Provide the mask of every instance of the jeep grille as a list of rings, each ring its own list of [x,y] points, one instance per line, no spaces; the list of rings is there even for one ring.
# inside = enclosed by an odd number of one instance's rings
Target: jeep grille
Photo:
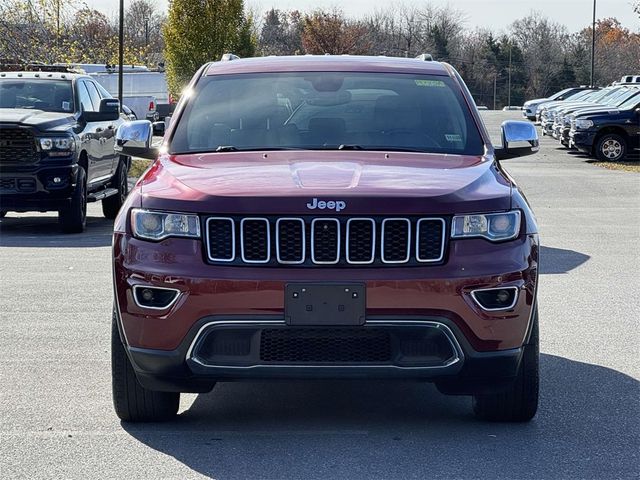
[[[249,265],[336,266],[359,265],[365,266],[420,265],[443,262],[446,243],[447,222],[444,218],[398,217],[383,218],[375,217],[334,218],[314,217],[211,217],[206,219],[205,242],[208,262],[216,264]]]

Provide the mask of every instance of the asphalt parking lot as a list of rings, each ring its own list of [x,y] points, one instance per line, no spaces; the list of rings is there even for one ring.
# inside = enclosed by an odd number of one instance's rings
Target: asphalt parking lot
[[[144,478],[289,479],[581,478],[638,478],[640,471],[640,306],[638,280],[640,268],[640,178],[637,174],[607,170],[588,164],[583,157],[562,152],[551,139],[544,137],[539,155],[504,162],[506,168],[523,187],[538,217],[543,248],[539,297],[542,359],[541,404],[537,417],[529,424],[489,424],[475,420],[467,397],[445,397],[429,384],[394,382],[349,382],[221,383],[207,395],[183,395],[179,419],[173,423],[149,425],[120,424],[111,405],[109,337],[111,316],[110,222],[102,218],[99,204],[90,204],[87,233],[79,235],[61,236],[54,214],[9,214],[0,224],[0,478]],[[494,135],[504,118],[518,118],[518,112],[485,112],[485,120]]]

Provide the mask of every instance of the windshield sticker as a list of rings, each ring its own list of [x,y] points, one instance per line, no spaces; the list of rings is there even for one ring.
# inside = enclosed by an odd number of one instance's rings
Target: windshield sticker
[[[70,111],[71,109],[70,102],[66,101],[63,101],[62,104],[62,109],[65,111]]]
[[[415,82],[417,86],[426,87],[445,87],[445,83],[443,81],[437,80],[415,80]]]
[[[462,140],[461,135],[457,134],[445,134],[445,137],[448,142],[461,142]]]

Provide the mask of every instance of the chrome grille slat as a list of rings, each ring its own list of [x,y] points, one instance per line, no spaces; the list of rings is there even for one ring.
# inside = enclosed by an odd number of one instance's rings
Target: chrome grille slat
[[[277,219],[276,226],[276,255],[278,263],[285,264],[299,264],[304,263],[306,254],[306,240],[305,223],[302,218],[293,218],[286,217]]]
[[[270,237],[270,226],[269,221],[265,218],[248,217],[241,220],[241,256],[243,261],[247,263],[268,263],[270,259],[271,246]]]
[[[334,218],[314,218],[311,223],[311,257],[314,264],[335,264],[339,262],[341,254],[340,249],[340,223],[338,219]]]
[[[409,261],[411,253],[410,251],[411,241],[411,223],[409,219],[403,218],[388,218],[383,220],[382,225],[381,254],[382,263],[405,263]]]
[[[420,262],[439,262],[444,257],[444,249],[441,247],[444,245],[445,225],[444,219],[440,218],[422,218],[417,221],[416,232],[416,259]],[[436,248],[439,242],[440,248]]]
[[[439,217],[340,217],[332,218],[306,216],[300,217],[273,216],[253,217],[230,216],[205,218],[205,239],[208,262],[233,265],[300,266],[346,267],[359,265],[363,267],[416,266],[444,262],[447,241],[448,221]]]
[[[346,234],[346,262],[352,264],[369,264],[373,263],[375,259],[376,241],[376,224],[374,220],[370,218],[352,218],[347,221]]]

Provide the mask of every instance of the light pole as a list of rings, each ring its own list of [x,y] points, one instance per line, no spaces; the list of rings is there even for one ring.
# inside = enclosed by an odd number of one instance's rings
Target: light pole
[[[124,47],[124,0],[119,0],[119,39],[118,56],[119,60],[118,71],[118,99],[122,107],[123,100],[123,77]]]
[[[509,48],[509,58],[508,79],[508,100],[507,105],[510,106],[511,104],[511,78],[512,56],[512,46],[511,41],[510,39]]]
[[[595,59],[595,38],[596,16],[596,0],[593,0],[593,8],[592,31],[592,37],[591,60],[591,69],[590,82],[590,86],[594,87],[594,81]]]

